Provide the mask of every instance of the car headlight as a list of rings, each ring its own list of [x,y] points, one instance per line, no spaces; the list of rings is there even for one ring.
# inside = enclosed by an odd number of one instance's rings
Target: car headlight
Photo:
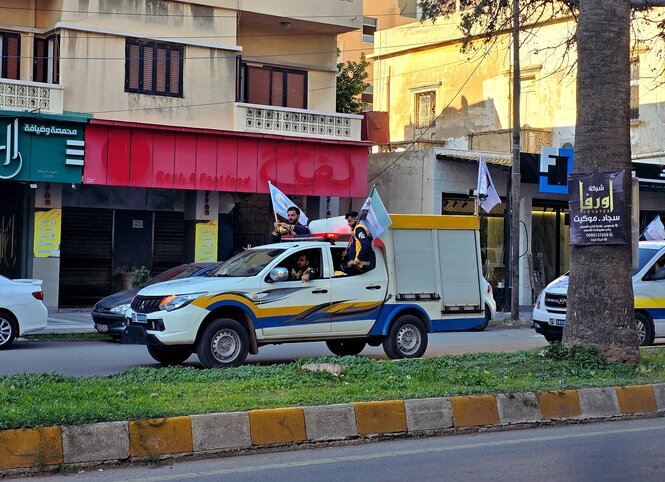
[[[536,300],[535,307],[535,309],[540,309],[544,295],[545,292],[543,290],[538,296]]]
[[[112,307],[109,311],[115,313],[119,313],[124,314],[130,307],[130,303],[125,303],[127,304],[123,304]]]
[[[189,304],[196,299],[207,294],[206,292],[202,292],[198,293],[186,294],[175,295],[171,295],[166,297],[161,301],[159,306],[160,310],[172,311],[183,307]]]

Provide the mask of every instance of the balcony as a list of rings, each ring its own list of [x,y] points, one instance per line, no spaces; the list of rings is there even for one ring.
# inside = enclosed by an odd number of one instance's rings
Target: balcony
[[[28,81],[0,79],[0,110],[23,111],[38,111],[44,113],[59,114],[63,113],[63,85],[41,83]]]
[[[364,116],[347,114],[318,112],[307,110],[241,103],[235,103],[235,118],[234,131],[289,136],[302,138],[323,139],[342,141],[361,141],[361,122]]]

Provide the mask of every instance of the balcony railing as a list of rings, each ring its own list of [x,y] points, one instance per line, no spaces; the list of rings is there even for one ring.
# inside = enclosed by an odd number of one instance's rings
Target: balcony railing
[[[362,116],[347,114],[318,112],[306,110],[240,103],[237,103],[235,109],[235,131],[273,134],[305,138],[357,141],[361,141],[361,126]]]
[[[0,79],[0,110],[29,111],[57,114],[63,114],[63,85],[39,83],[36,82],[4,79]]]

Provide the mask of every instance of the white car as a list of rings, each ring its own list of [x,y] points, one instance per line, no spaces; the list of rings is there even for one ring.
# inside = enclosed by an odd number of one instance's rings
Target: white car
[[[11,345],[15,338],[21,335],[43,329],[47,326],[48,311],[43,302],[42,280],[27,279],[11,280],[0,275],[0,349],[6,349]]]
[[[651,345],[656,337],[665,337],[665,241],[645,241],[639,243],[639,260],[638,267],[632,270],[632,279],[635,302],[635,318],[638,334],[638,341],[640,345]],[[541,293],[537,298],[533,312],[534,327],[537,333],[541,334],[550,342],[561,340],[565,323],[567,306],[568,275],[566,274],[551,282]]]

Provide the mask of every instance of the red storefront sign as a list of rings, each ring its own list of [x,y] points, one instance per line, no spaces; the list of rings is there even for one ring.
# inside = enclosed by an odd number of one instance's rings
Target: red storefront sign
[[[93,120],[86,129],[85,162],[83,177],[83,184],[260,193],[267,193],[269,180],[286,194],[349,197],[366,197],[367,191],[368,144],[360,142],[341,142],[272,136],[251,135],[234,132],[146,125],[120,122]]]

